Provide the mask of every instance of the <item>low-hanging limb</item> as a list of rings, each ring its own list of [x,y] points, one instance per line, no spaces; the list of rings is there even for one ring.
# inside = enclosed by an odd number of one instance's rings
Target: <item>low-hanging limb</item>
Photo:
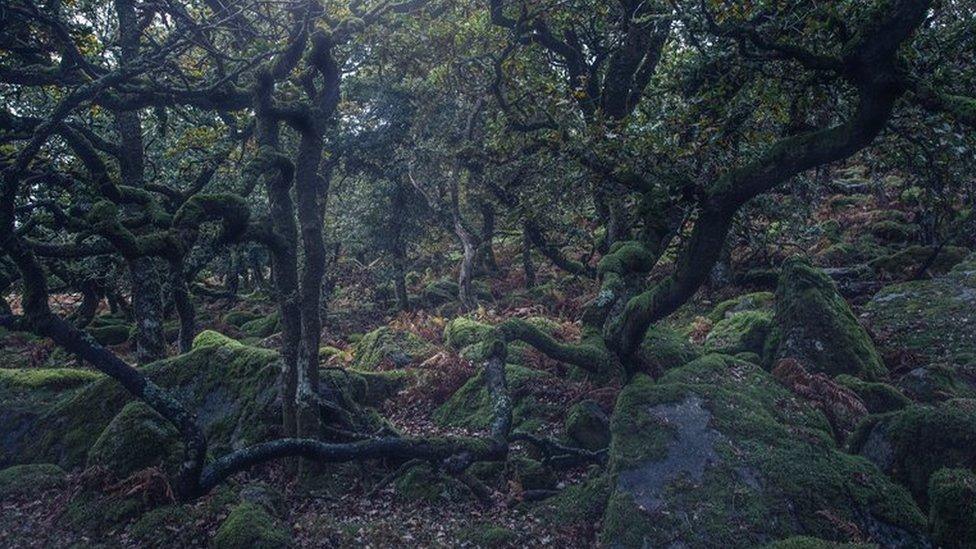
[[[506,342],[519,341],[526,343],[552,359],[579,367],[584,370],[594,373],[613,371],[618,367],[616,357],[609,351],[598,333],[585,333],[580,343],[566,343],[559,341],[539,328],[523,319],[512,318],[504,321],[495,327],[500,335]]]

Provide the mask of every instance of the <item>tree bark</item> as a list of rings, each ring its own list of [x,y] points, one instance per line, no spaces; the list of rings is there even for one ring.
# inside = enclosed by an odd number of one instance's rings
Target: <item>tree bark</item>
[[[532,258],[532,243],[527,230],[523,224],[522,239],[522,265],[526,280],[525,285],[527,289],[533,288],[536,284],[536,273]]]

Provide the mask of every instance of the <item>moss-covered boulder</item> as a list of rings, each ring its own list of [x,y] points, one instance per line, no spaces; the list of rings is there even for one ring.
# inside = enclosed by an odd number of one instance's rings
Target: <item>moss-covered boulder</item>
[[[935,255],[927,271],[936,274],[943,274],[949,271],[967,257],[971,251],[966,248],[955,246],[945,246],[937,250],[932,246],[923,246],[915,245],[873,259],[867,263],[878,276],[889,279],[894,279],[906,277],[913,275]]]
[[[74,388],[102,378],[103,374],[95,371],[71,368],[6,368],[0,370],[0,388],[12,391],[27,390],[60,390]]]
[[[971,255],[967,260],[957,265],[945,275],[928,280],[915,281],[887,286],[877,293],[864,307],[864,318],[876,335],[880,349],[888,356],[915,356],[918,367],[934,363],[964,365],[976,352],[976,331],[970,327],[976,326],[976,255]]]
[[[264,482],[252,482],[242,487],[239,494],[241,501],[253,503],[262,507],[269,513],[278,517],[284,516],[287,509],[287,503],[284,496],[281,491]]]
[[[239,328],[248,322],[259,319],[264,317],[264,315],[253,311],[241,310],[233,310],[224,315],[223,320],[226,324]]]
[[[609,497],[612,491],[610,477],[601,470],[578,483],[567,487],[554,496],[536,505],[532,509],[533,514],[554,527],[576,527],[599,524],[604,512]]]
[[[942,469],[933,474],[930,480],[928,493],[932,534],[935,542],[941,547],[948,549],[970,549],[976,545],[976,474],[972,469]]]
[[[908,242],[915,238],[918,233],[917,227],[898,220],[889,218],[876,221],[872,223],[867,227],[870,233],[882,243],[886,243],[899,244]]]
[[[465,317],[459,317],[448,322],[444,329],[444,339],[446,344],[453,349],[459,350],[472,345],[483,342],[492,330],[493,326]]]
[[[257,504],[246,502],[235,507],[219,527],[212,541],[212,548],[217,549],[278,549],[291,547],[291,536],[289,531],[272,517],[267,511]]]
[[[384,326],[366,334],[353,347],[354,360],[352,365],[354,369],[366,371],[396,368],[403,368],[413,364],[421,362],[436,353],[436,348],[415,334],[403,331],[396,331]]]
[[[105,428],[88,452],[87,466],[102,466],[119,478],[123,478],[135,472],[149,467],[160,466],[171,472],[175,472],[179,464],[182,449],[179,434],[175,427],[147,405],[138,401],[127,403]]]
[[[246,346],[214,332],[198,335],[196,347],[188,353],[147,365],[141,370],[159,385],[170,390],[196,413],[198,421],[208,438],[211,451],[218,455],[234,448],[264,440],[275,434],[279,418],[276,383],[280,359],[275,351]],[[107,427],[132,398],[114,379],[102,377],[44,407],[26,431],[19,435],[21,443],[14,458],[20,462],[54,462],[66,468],[84,466],[91,449]]]
[[[468,492],[467,488],[458,480],[432,468],[429,464],[420,464],[412,467],[399,476],[394,483],[396,496],[400,501],[411,502],[419,501],[431,504],[440,504],[459,501],[467,496]]]
[[[913,368],[898,378],[896,382],[897,387],[913,400],[925,403],[935,403],[956,398],[976,398],[976,363],[968,362],[964,363],[934,363]]]
[[[557,483],[557,479],[552,469],[539,461],[528,457],[509,455],[508,461],[479,462],[472,465],[468,470],[471,475],[487,485],[503,490],[511,482],[517,482],[523,490],[553,489]]]
[[[249,337],[262,338],[269,337],[280,330],[280,320],[277,312],[267,316],[261,317],[245,322],[239,326],[240,331]]]
[[[704,343],[706,349],[710,351],[731,354],[746,352],[758,353],[763,351],[765,340],[772,326],[772,314],[764,311],[743,311],[731,315],[718,322],[712,329],[707,336]]]
[[[448,279],[439,279],[430,283],[423,289],[422,296],[425,303],[429,306],[436,306],[453,301],[458,300],[459,290],[458,282]]]
[[[647,331],[638,350],[638,359],[642,366],[642,370],[657,375],[671,369],[685,364],[697,358],[700,354],[698,350],[687,338],[677,331],[663,326],[652,326]]]
[[[581,447],[591,450],[599,450],[607,447],[610,442],[609,418],[600,406],[592,400],[585,400],[575,404],[567,411],[564,428],[567,437]]]
[[[79,392],[86,386],[103,378],[102,374],[89,370],[66,368],[0,368],[0,468],[28,461],[52,461],[48,459],[25,459],[27,448],[38,437],[37,426],[39,419],[53,403]]]
[[[876,414],[900,410],[912,404],[911,400],[896,388],[888,384],[879,382],[867,382],[853,376],[843,374],[836,377],[834,381],[840,385],[854,392],[864,405],[868,412]]]
[[[479,370],[477,374],[470,379],[433,413],[434,420],[441,425],[473,429],[484,429],[489,426],[492,415],[492,403],[485,384],[483,371]],[[533,394],[533,388],[545,383],[552,377],[548,373],[512,364],[506,364],[506,376],[509,393],[513,401],[513,424],[516,428],[530,431],[538,427],[541,421],[554,413],[550,406],[541,402]]]
[[[926,501],[930,476],[940,468],[976,468],[976,400],[947,401],[940,406],[928,406],[916,405],[897,412],[865,418],[849,442],[850,450],[871,460],[882,470],[909,488],[919,501]]]
[[[852,526],[873,542],[888,547],[925,547],[926,519],[905,489],[885,477],[866,459],[837,450],[825,416],[791,394],[758,366],[714,353],[669,372],[656,382],[640,374],[620,393],[612,420],[610,467],[612,491],[603,518],[602,542],[610,546],[637,547],[753,547],[793,536],[810,535],[832,541],[848,541]]]
[[[56,465],[44,463],[26,464],[13,466],[0,470],[0,500],[28,495],[36,495],[46,490],[58,487],[64,484],[66,472]]]
[[[457,281],[452,279],[444,278],[430,282],[422,291],[422,297],[423,301],[427,306],[435,307],[459,300],[459,286]],[[491,300],[493,297],[489,285],[483,280],[472,280],[472,289],[476,297],[481,300]]]
[[[791,259],[784,265],[777,290],[774,326],[766,345],[766,358],[768,365],[780,358],[794,358],[800,360],[809,371],[830,375],[849,374],[865,380],[875,380],[885,375],[887,371],[869,336],[854,316],[848,304],[838,293],[831,279],[822,271],[799,259]]]
[[[771,311],[775,301],[775,295],[773,292],[763,291],[745,294],[721,302],[713,308],[706,318],[715,324],[737,313],[747,311]]]

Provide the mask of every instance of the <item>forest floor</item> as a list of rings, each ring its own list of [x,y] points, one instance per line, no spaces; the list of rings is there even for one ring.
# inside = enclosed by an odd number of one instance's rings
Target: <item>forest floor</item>
[[[493,486],[490,502],[471,497],[403,499],[395,483],[378,484],[388,470],[378,470],[371,464],[343,466],[323,473],[341,486],[294,482],[289,463],[276,463],[237,475],[231,484],[189,506],[164,505],[151,523],[128,514],[96,530],[79,526],[78,499],[92,491],[160,494],[152,476],[124,485],[107,482],[99,469],[74,468],[56,487],[38,486],[25,492],[0,494],[0,547],[89,547],[208,546],[237,500],[237,493],[249,487],[270,487],[265,496],[296,547],[470,546],[577,547],[595,544],[600,520],[578,522],[557,528],[522,497],[526,490],[517,476],[504,472],[502,482]],[[733,260],[747,276],[701,292],[665,323],[695,345],[701,345],[714,325],[708,314],[722,300],[775,287],[763,266],[780,262],[791,249],[803,248],[832,275],[859,318],[876,319],[886,313],[863,306],[882,287],[904,280],[924,257],[909,219],[912,209],[895,201],[837,196],[825,201],[811,218],[818,230],[797,231],[791,248],[779,242],[747,243],[733,249]],[[409,313],[387,314],[389,304],[370,291],[362,273],[344,273],[347,281],[331,302],[323,339],[334,352],[322,362],[325,369],[346,369],[358,364],[361,336],[382,329],[408,334],[428,350],[409,365],[414,381],[379,405],[378,412],[398,431],[408,436],[477,435],[478,430],[444,424],[435,413],[476,374],[476,366],[444,342],[444,328],[457,314],[457,303],[446,302]],[[537,288],[527,292],[515,250],[501,246],[498,255],[503,276],[487,277],[481,308],[468,317],[490,325],[511,317],[546,319],[557,338],[570,342],[579,336],[579,316],[593,289],[591,283],[567,277],[541,264]],[[519,390],[531,395],[536,411],[535,434],[552,438],[564,436],[564,412],[575,403],[593,400],[610,415],[620,388],[616,383],[601,385],[572,376],[571,368],[526,349],[520,364],[547,377],[527,381]],[[887,364],[900,375],[925,361],[887,344],[894,338],[928,341],[953,335],[916,314],[910,321],[884,319],[894,329],[873,333]],[[14,334],[2,334],[3,369],[77,368],[78,364],[43,341]],[[229,312],[245,310],[256,317],[274,313],[271,299],[234,300],[210,300],[200,307],[205,326],[239,338],[248,334],[226,321]],[[589,476],[587,466],[555,471],[550,483],[555,492],[579,484]],[[412,294],[423,296],[436,276],[422,276],[412,284]],[[277,342],[273,334],[250,337],[252,345],[274,348]],[[515,443],[512,456],[533,457],[532,450]],[[399,369],[385,360],[371,366],[380,373]],[[131,356],[130,342],[111,346],[121,356]],[[850,276],[869,261],[873,257],[869,275]],[[73,304],[68,296],[56,305],[69,312]],[[972,321],[971,315],[961,312],[954,322]],[[445,269],[438,276],[449,281],[452,273]],[[955,263],[936,266],[943,273]],[[960,250],[956,263],[969,251]]]

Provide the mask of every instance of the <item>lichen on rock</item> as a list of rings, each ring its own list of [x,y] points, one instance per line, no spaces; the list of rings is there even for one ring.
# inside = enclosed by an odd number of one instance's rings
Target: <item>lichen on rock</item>
[[[759,367],[727,356],[711,354],[667,373],[656,382],[639,374],[620,394],[612,421],[613,440],[610,451],[611,494],[603,518],[602,543],[627,547],[680,545],[686,547],[751,547],[794,536],[809,535],[833,541],[847,541],[847,533],[840,524],[852,524],[873,542],[892,547],[914,547],[926,544],[926,519],[905,489],[886,478],[867,460],[837,450],[824,415],[789,393]]]

